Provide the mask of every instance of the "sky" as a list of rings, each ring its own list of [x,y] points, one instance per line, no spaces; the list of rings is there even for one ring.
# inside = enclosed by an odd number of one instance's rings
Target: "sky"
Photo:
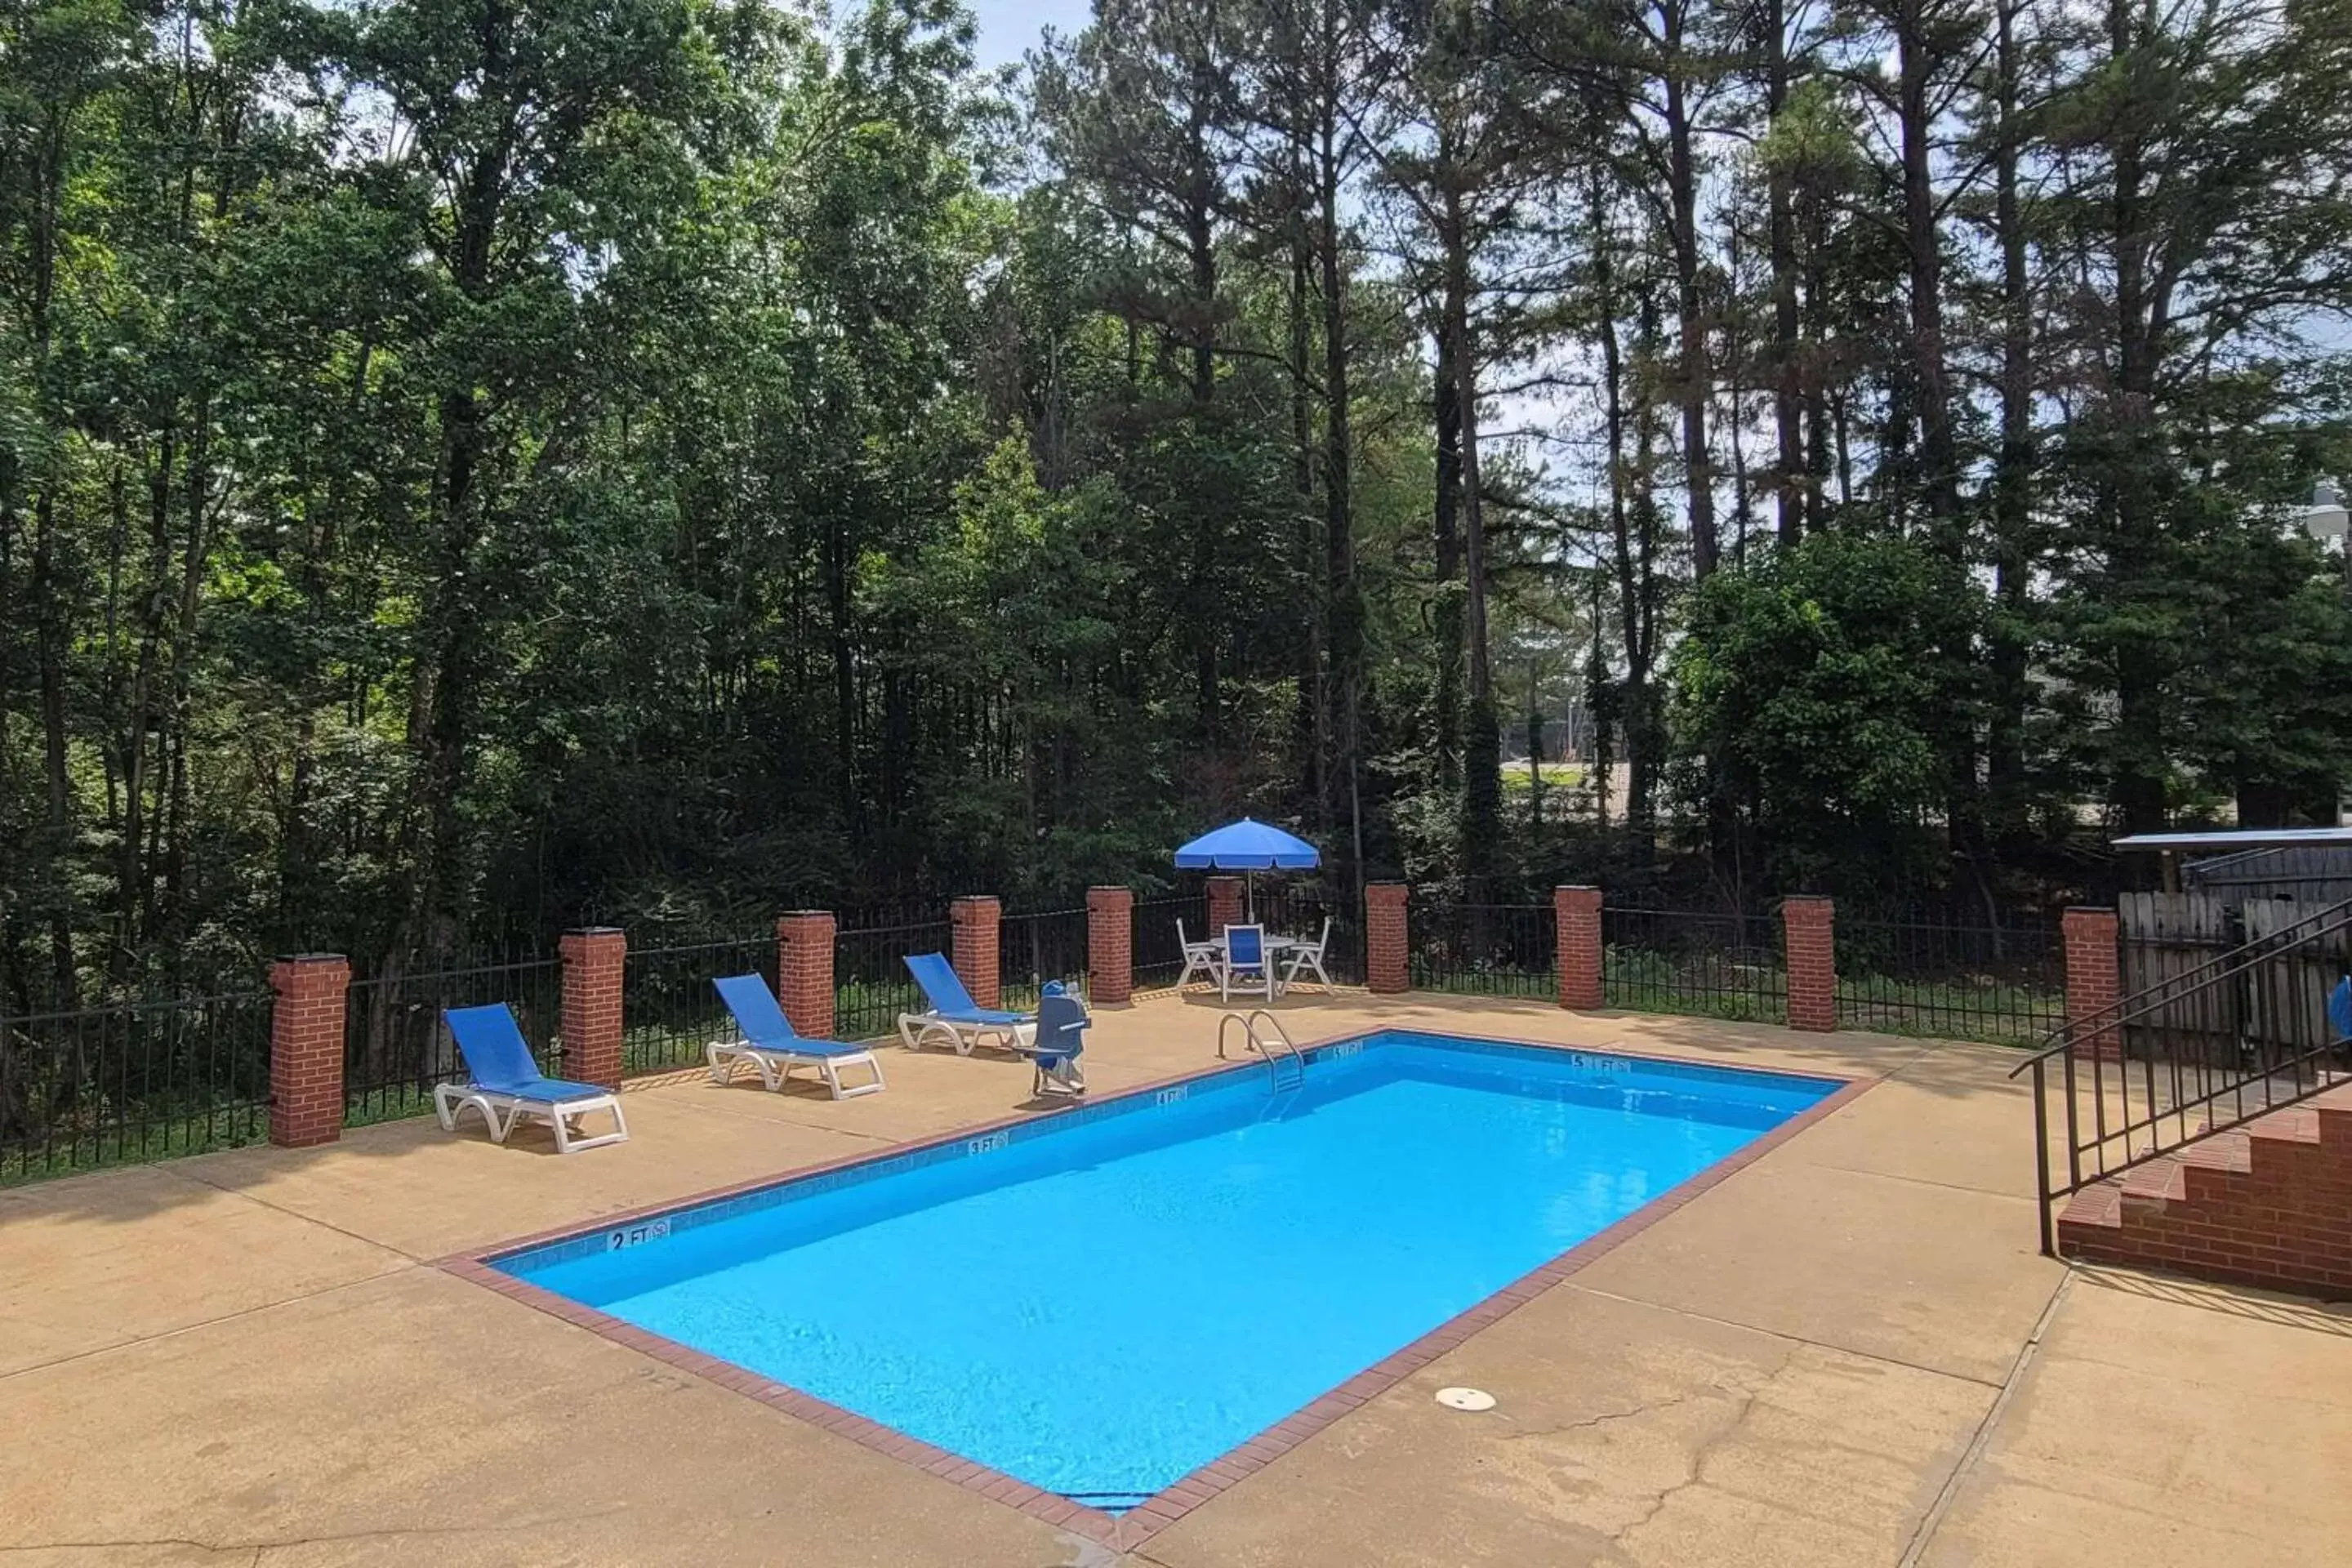
[[[1025,51],[1036,45],[1042,29],[1049,25],[1064,34],[1074,35],[1086,25],[1091,15],[1090,0],[969,0],[978,23],[977,62],[983,67],[1019,62]]]

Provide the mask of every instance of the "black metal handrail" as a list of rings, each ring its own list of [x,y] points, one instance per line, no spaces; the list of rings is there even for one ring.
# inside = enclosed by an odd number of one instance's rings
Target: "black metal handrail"
[[[2336,1059],[2347,1042],[2326,1016],[2329,973],[2352,973],[2352,900],[2298,919],[2057,1026],[2008,1077],[2032,1074],[2041,1241],[2043,1253],[2055,1256],[2054,1207],[2059,1199],[2352,1079],[2352,1070]],[[2059,1182],[2053,1159],[2050,1078],[2052,1062],[2059,1063],[2065,1171]]]
[[[2084,1034],[2096,1035],[2134,1020],[2131,1016],[2177,1001],[2217,977],[2216,972],[2228,968],[2233,973],[2269,950],[2306,941],[2312,933],[2305,929],[2352,916],[2352,899],[2326,907],[2269,932],[2247,940],[2191,967],[2078,1016],[2072,1016],[2046,1033],[2028,1061],[2012,1069],[2008,1076],[2015,1079],[2035,1060],[2058,1054]]]

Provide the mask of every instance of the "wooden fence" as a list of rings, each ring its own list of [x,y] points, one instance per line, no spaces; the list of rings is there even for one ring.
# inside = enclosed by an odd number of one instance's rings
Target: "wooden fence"
[[[2305,942],[2216,984],[2183,984],[2180,994],[2152,1007],[2123,1028],[2127,1056],[2235,1065],[2247,1052],[2263,1055],[2306,1048],[2334,1037],[2326,1016],[2326,995],[2352,963],[2352,955],[2340,941]],[[2250,900],[2233,908],[2225,892],[2209,889],[2175,893],[2127,893],[2118,899],[2122,994],[2127,997],[2187,975],[2243,942],[2282,933],[2331,908],[2330,902],[2276,897]]]

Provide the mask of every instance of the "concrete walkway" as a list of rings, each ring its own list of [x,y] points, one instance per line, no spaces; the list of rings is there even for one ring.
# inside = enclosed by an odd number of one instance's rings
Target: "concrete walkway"
[[[2352,1563],[2352,1313],[2145,1277],[2070,1271],[2035,1254],[2028,1109],[2001,1049],[1849,1034],[1818,1037],[1696,1020],[1568,1014],[1534,1003],[1343,995],[1290,1000],[1301,1039],[1412,1023],[1496,1037],[1879,1077],[1883,1082],[1151,1539],[1127,1561],[1169,1568],[1644,1564],[1965,1567]],[[630,1144],[560,1160],[544,1142],[500,1149],[416,1121],[362,1130],[321,1151],[236,1151],[0,1193],[0,1564],[397,1564],[995,1565],[1106,1564],[1107,1550],[435,1268],[442,1256],[1006,1115],[1027,1097],[1025,1065],[890,1051],[888,1093],[844,1103],[680,1079],[632,1092]],[[1098,1093],[1210,1064],[1217,1008],[1165,997],[1103,1014],[1087,1058]],[[1429,1395],[1449,1383],[1491,1389],[1500,1407],[1475,1417],[1442,1411]]]

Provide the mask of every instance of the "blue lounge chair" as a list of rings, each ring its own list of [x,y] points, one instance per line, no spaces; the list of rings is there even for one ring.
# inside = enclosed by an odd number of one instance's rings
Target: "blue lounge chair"
[[[1080,1060],[1090,1019],[1081,998],[1068,992],[1060,982],[1048,982],[1041,993],[1036,1032],[1031,1052],[1034,1071],[1032,1094],[1042,1099],[1051,1094],[1082,1096],[1087,1089]]]
[[[907,956],[905,962],[929,1005],[925,1012],[901,1014],[898,1022],[902,1041],[909,1050],[919,1050],[933,1037],[943,1037],[961,1054],[968,1055],[985,1039],[1009,1052],[1026,1055],[1035,1034],[1035,1015],[979,1007],[944,954],[932,953]]]
[[[1255,925],[1226,926],[1224,962],[1220,976],[1222,999],[1229,1000],[1236,989],[1262,994],[1270,1003],[1278,994],[1274,966],[1267,954],[1263,926]]]
[[[444,1131],[454,1131],[459,1115],[468,1106],[479,1110],[494,1142],[503,1144],[520,1120],[543,1121],[551,1126],[559,1152],[567,1153],[624,1141],[629,1136],[617,1095],[604,1087],[543,1077],[510,1011],[503,1003],[444,1010],[443,1018],[465,1062],[471,1081],[467,1085],[442,1084],[434,1089],[436,1113]],[[576,1118],[596,1111],[609,1112],[615,1126],[610,1132],[583,1137],[570,1126]]]
[[[798,1037],[763,978],[756,973],[715,979],[714,984],[740,1032],[734,1041],[711,1041],[705,1053],[714,1082],[728,1084],[738,1061],[753,1064],[768,1090],[780,1089],[794,1067],[810,1066],[818,1071],[836,1100],[881,1091],[886,1087],[881,1068],[867,1047],[839,1041]],[[856,1066],[866,1068],[871,1080],[845,1088],[840,1078],[841,1068]]]

